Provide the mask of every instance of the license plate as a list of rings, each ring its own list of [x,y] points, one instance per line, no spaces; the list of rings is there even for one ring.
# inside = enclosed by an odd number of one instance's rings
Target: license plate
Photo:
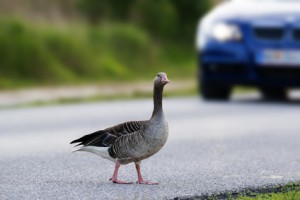
[[[263,51],[259,51],[256,55],[256,62],[261,65],[272,65],[274,66],[279,65],[296,66],[300,67],[300,51],[298,50],[261,50]]]

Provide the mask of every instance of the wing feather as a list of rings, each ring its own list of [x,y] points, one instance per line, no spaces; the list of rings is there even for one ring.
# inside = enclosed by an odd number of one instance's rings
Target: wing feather
[[[141,130],[144,125],[145,125],[146,121],[128,121],[130,122],[125,122],[106,129],[97,131],[93,133],[84,136],[78,139],[72,141],[70,144],[77,143],[79,143],[75,146],[83,145],[84,146],[91,146],[108,147],[115,142],[116,139],[125,135]]]

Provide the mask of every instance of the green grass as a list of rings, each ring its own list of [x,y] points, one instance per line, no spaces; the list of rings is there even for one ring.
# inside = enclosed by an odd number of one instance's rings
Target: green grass
[[[276,193],[258,194],[253,194],[254,197],[245,196],[241,196],[235,199],[238,200],[300,200],[300,186],[298,186],[294,188],[285,188],[282,192]]]
[[[239,200],[300,200],[300,182],[295,182],[297,183],[291,183],[281,186],[283,185],[276,186],[266,187],[254,189],[246,189],[242,191],[238,192],[230,193],[225,193],[223,194],[210,196],[205,198],[206,199],[216,200],[220,199]]]
[[[0,89],[6,89],[36,86],[66,85],[77,84],[111,82],[125,82],[152,79],[155,74],[159,71],[166,71],[171,78],[187,79],[194,78],[196,70],[196,60],[193,47],[187,47],[177,44],[169,44],[162,41],[157,41],[148,34],[145,30],[129,24],[108,23],[97,26],[91,26],[80,22],[76,22],[61,24],[34,24],[19,18],[2,18],[0,20],[0,58],[1,62],[0,75]]]
[[[180,199],[209,200],[300,200],[300,182],[296,182],[294,183],[290,183],[285,185],[271,186],[259,188],[244,189],[244,190],[237,192],[226,192],[218,194],[210,195],[206,195],[186,198],[184,197],[180,198],[182,197],[174,198],[180,200]]]

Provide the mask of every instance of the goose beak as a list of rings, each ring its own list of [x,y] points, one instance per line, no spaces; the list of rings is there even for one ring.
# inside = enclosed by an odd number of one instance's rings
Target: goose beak
[[[171,81],[166,77],[168,76],[163,76],[161,80],[162,83],[165,84],[169,83]]]

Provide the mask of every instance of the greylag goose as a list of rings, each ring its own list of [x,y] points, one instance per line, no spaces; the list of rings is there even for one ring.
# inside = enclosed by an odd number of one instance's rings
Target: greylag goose
[[[144,180],[141,173],[140,166],[141,161],[151,156],[159,151],[163,147],[167,140],[168,134],[168,124],[163,110],[162,103],[163,89],[166,84],[169,83],[166,73],[161,72],[157,74],[154,80],[154,89],[153,96],[154,106],[151,118],[149,120],[141,121],[131,121],[122,123],[84,136],[71,142],[72,143],[80,143],[75,146],[81,145],[81,147],[74,151],[85,151],[97,154],[104,158],[114,162],[115,166],[114,172],[112,178],[110,179],[113,183],[126,184],[130,183],[118,179],[118,172],[120,165],[122,165],[134,162],[136,168],[138,179],[137,183],[142,184],[159,184],[155,182],[145,181]]]

